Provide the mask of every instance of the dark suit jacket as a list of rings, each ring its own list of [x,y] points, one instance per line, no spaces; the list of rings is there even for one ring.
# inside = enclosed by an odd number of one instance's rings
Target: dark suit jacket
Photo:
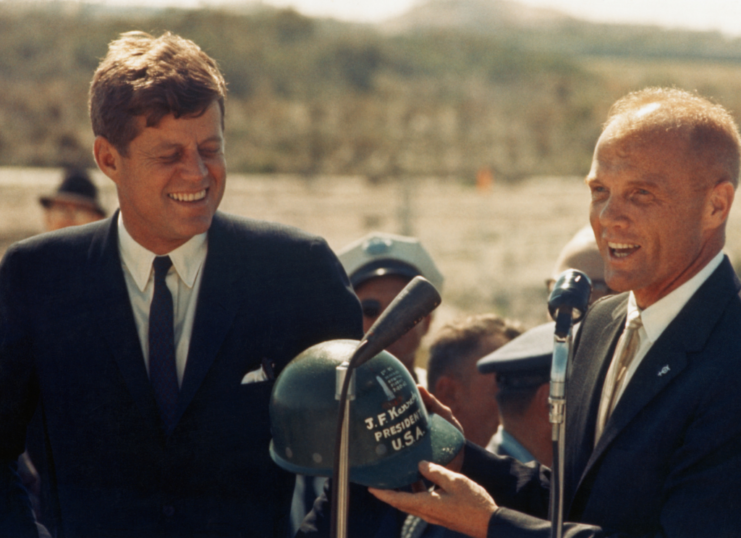
[[[582,325],[567,390],[565,477],[565,521],[577,522],[566,524],[565,536],[662,536],[696,538],[741,536],[741,396],[738,389],[741,378],[741,301],[738,295],[740,284],[726,258],[666,329],[639,366],[612,415],[597,446],[593,448],[596,418],[603,381],[626,317],[627,293],[600,301],[589,312]],[[549,471],[534,465],[524,466],[508,459],[497,459],[469,445],[463,471],[486,488],[503,507],[490,518],[489,535],[496,538],[548,536],[550,525],[547,521]]]
[[[208,249],[174,432],[166,439],[146,370],[118,254],[116,215],[102,222],[37,237],[12,246],[0,267],[0,536],[35,536],[24,496],[18,488],[12,463],[23,450],[27,425],[39,403],[47,457],[48,481],[55,501],[53,525],[61,537],[285,536],[294,478],[273,464],[268,454],[270,381],[241,385],[245,373],[259,368],[264,357],[276,364],[276,375],[289,360],[308,346],[333,338],[359,338],[362,334],[360,308],[341,266],[323,240],[288,227],[216,213],[210,230]]]

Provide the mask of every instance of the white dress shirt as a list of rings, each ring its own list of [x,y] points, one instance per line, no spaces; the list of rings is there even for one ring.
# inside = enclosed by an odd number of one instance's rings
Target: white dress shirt
[[[203,273],[202,269],[207,255],[207,232],[193,237],[187,242],[168,254],[173,264],[166,277],[166,283],[172,295],[174,310],[174,338],[178,384],[182,385],[195,315],[197,299]],[[126,230],[119,212],[118,225],[119,249],[124,275],[147,370],[149,373],[149,346],[148,342],[149,316],[154,287],[154,278],[152,264],[156,255],[136,242]]]
[[[722,250],[702,269],[689,280],[660,300],[643,310],[639,310],[633,291],[630,292],[627,309],[628,315],[626,319],[630,319],[631,312],[640,311],[642,325],[638,331],[639,345],[635,356],[629,366],[620,387],[616,388],[615,407],[640,364],[652,346],[689,300],[722,262],[724,256]],[[603,387],[598,417],[597,435],[595,439],[595,445],[601,434],[601,430],[599,426],[607,412],[606,408],[608,404],[607,383]],[[606,379],[611,379],[611,371],[617,367],[618,357],[614,355]],[[619,343],[615,351],[620,349]]]

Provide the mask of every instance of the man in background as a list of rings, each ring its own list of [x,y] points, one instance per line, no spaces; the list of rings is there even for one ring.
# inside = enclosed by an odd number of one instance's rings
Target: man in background
[[[551,293],[559,275],[568,269],[574,269],[584,272],[589,277],[592,284],[592,291],[589,302],[590,305],[602,297],[616,293],[605,283],[604,270],[604,263],[595,239],[594,232],[590,226],[586,226],[578,231],[563,247],[556,261],[551,277],[546,280],[547,293]]]
[[[481,373],[476,366],[478,360],[520,335],[521,331],[518,326],[493,314],[482,314],[467,317],[445,325],[435,334],[430,346],[428,365],[428,381],[430,393],[436,396],[440,402],[449,407],[461,425],[467,439],[481,446],[486,446],[499,425],[499,416],[496,396],[498,389],[494,373]]]
[[[482,373],[475,367],[479,359],[506,344],[522,333],[519,326],[491,313],[471,316],[446,324],[435,334],[430,346],[428,366],[428,380],[430,391],[440,402],[449,407],[461,426],[466,439],[481,446],[485,445],[497,430],[499,423],[499,413],[497,403],[498,386],[494,373]],[[462,538],[463,535],[439,526],[429,525],[424,520],[410,515],[405,520],[399,534],[400,538]]]
[[[107,215],[101,206],[98,197],[98,190],[85,170],[76,168],[65,169],[63,180],[53,194],[41,196],[39,200],[44,212],[44,225],[45,231],[52,231],[70,226],[86,224],[102,219]]]
[[[363,330],[367,331],[403,288],[416,276],[421,276],[430,281],[442,294],[443,277],[429,253],[416,238],[396,235],[387,233],[375,232],[355,241],[338,252],[338,256],[361,303],[363,314]],[[431,313],[387,349],[406,366],[417,383],[427,387],[426,370],[415,366],[416,355],[424,335],[428,332],[432,318]]]
[[[495,375],[498,388],[497,399],[500,422],[499,428],[486,445],[486,449],[501,456],[510,456],[525,464],[534,460],[549,467],[552,463],[552,430],[549,417],[550,374],[554,337],[554,323],[548,323],[531,329],[478,361],[477,367],[482,374]]]
[[[275,465],[269,457],[270,425],[268,406],[273,380],[293,357],[313,344],[337,338],[361,338],[360,308],[340,264],[324,240],[289,227],[230,216],[217,211],[225,189],[224,122],[226,84],[214,61],[193,42],[168,33],[156,38],[141,32],[128,32],[113,42],[93,77],[90,93],[90,113],[95,136],[94,153],[98,166],[116,185],[120,211],[100,222],[37,236],[10,247],[0,268],[0,536],[38,537],[26,494],[17,482],[16,461],[24,448],[28,424],[37,407],[41,418],[49,508],[52,535],[80,538],[179,538],[185,536],[286,537],[294,476]]]

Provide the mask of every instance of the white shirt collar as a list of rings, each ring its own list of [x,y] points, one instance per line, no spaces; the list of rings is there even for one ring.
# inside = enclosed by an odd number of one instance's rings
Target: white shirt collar
[[[131,274],[139,290],[143,292],[149,280],[152,269],[152,263],[156,255],[136,242],[127,231],[124,225],[121,213],[119,212],[117,224],[118,228],[119,248],[122,260]],[[207,255],[207,231],[193,237],[185,243],[168,254],[172,260],[173,266],[181,280],[188,288],[192,288]]]
[[[693,295],[722,262],[724,255],[721,251],[702,269],[692,278],[664,297],[644,310],[640,312],[643,328],[649,340],[654,343]],[[629,293],[628,313],[639,309],[633,292]]]

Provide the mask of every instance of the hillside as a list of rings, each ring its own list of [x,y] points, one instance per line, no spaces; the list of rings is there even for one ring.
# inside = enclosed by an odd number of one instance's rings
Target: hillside
[[[660,32],[653,28],[596,25],[502,0],[433,0],[406,15],[407,29],[391,32],[370,26],[307,18],[291,10],[195,10],[173,9],[107,10],[95,5],[55,3],[0,4],[0,166],[93,165],[90,153],[92,139],[86,107],[89,80],[109,41],[126,30],[143,30],[158,34],[168,29],[194,40],[220,63],[229,85],[227,128],[229,168],[238,173],[358,174],[377,182],[402,177],[435,176],[473,182],[478,171],[487,167],[498,180],[515,180],[534,175],[582,175],[589,165],[593,145],[609,104],[628,91],[651,84],[676,85],[716,98],[737,113],[741,111],[741,43],[712,33]],[[446,28],[423,22],[442,17],[453,23]]]
[[[555,10],[533,7],[510,0],[429,0],[410,9],[407,13],[379,24],[378,28],[387,34],[433,33],[440,30],[496,36],[530,50],[555,52],[572,56],[612,56],[642,58],[670,58],[726,60],[741,61],[741,38],[729,38],[717,32],[703,32],[684,30],[670,30],[648,25],[608,24],[591,22],[568,16]]]
[[[542,29],[562,26],[575,20],[555,10],[533,7],[509,0],[432,0],[415,6],[404,14],[383,22],[377,26],[386,33],[396,34],[433,29],[462,30],[488,33],[500,31],[507,28],[521,28]]]

